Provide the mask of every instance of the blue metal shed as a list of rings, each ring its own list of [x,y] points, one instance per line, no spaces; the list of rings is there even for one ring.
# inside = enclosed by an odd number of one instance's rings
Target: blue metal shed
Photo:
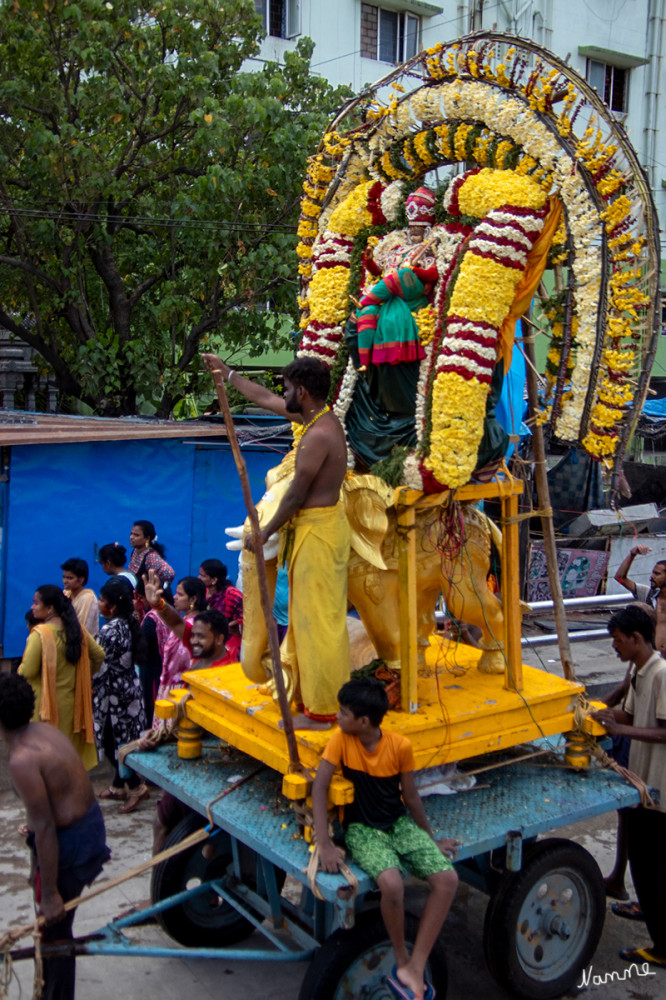
[[[236,579],[239,555],[226,551],[225,527],[241,524],[246,516],[240,484],[221,417],[205,421],[166,421],[70,417],[0,411],[0,637],[3,657],[21,657],[27,636],[24,618],[37,585],[61,582],[60,564],[72,555],[86,559],[90,568],[89,584],[97,593],[107,578],[96,560],[99,546],[116,540],[130,551],[128,536],[134,519],[149,519],[155,525],[177,578],[196,573],[203,558],[218,557],[227,565],[230,579]],[[278,463],[291,444],[287,425],[275,416],[236,417],[236,423],[254,498],[262,496],[266,471]]]

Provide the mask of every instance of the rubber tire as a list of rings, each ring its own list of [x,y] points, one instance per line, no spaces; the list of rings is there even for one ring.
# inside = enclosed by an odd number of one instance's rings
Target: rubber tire
[[[523,854],[523,865],[520,871],[503,873],[487,907],[484,926],[484,948],[487,965],[494,978],[510,993],[521,1000],[551,1000],[564,994],[580,979],[581,970],[587,967],[598,945],[604,925],[606,909],[606,897],[601,873],[595,859],[580,845],[562,838],[552,838],[532,844]],[[521,910],[530,893],[546,880],[549,874],[561,873],[571,881],[575,899],[583,926],[574,927],[566,968],[560,962],[550,978],[538,977],[530,973],[528,960],[521,960],[520,947],[528,940],[518,927]],[[586,935],[577,947],[581,932]],[[547,941],[546,933],[541,930],[542,940]],[[541,945],[537,943],[534,954]]]
[[[353,929],[335,931],[315,954],[308,968],[299,993],[299,1000],[348,1000],[352,997],[367,1000],[395,1000],[395,996],[385,982],[385,977],[392,969],[394,960],[388,935],[378,909],[374,909],[357,916]],[[437,1000],[444,1000],[447,988],[447,966],[441,935],[433,947],[426,969],[428,979],[435,988]],[[359,981],[345,984],[345,977],[353,965],[364,960],[363,985],[359,990]],[[418,928],[418,918],[406,913],[405,922],[405,937],[408,944],[413,944]],[[388,953],[389,958],[371,954],[382,948]],[[377,975],[372,976],[372,969],[378,969]]]
[[[205,947],[227,947],[242,941],[254,931],[254,926],[226,902],[219,903],[218,898],[212,893],[170,908],[157,915],[162,928],[176,941],[184,946]],[[154,867],[151,879],[151,899],[154,904],[186,889],[189,882],[194,879],[201,881],[223,876],[232,860],[229,839],[222,831],[210,843],[214,846],[219,843],[220,849],[213,859],[207,860],[202,856],[203,842]],[[166,838],[164,849],[174,846],[204,826],[208,820],[194,812],[178,823]],[[240,857],[244,883],[254,888],[257,854],[246,845],[240,845]],[[278,886],[281,890],[286,875],[278,869]]]

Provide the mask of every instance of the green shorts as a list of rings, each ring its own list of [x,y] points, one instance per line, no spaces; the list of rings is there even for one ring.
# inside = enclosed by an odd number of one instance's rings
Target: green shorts
[[[434,840],[408,816],[403,814],[389,830],[375,829],[360,823],[351,823],[346,834],[346,843],[354,860],[373,880],[384,871],[391,868],[405,870],[414,876],[422,879],[441,871],[452,870],[452,861],[442,853]]]

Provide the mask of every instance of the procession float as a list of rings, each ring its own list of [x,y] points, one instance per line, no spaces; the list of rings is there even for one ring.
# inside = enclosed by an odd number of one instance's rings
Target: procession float
[[[494,411],[514,347],[516,325],[539,289],[549,345],[543,391],[532,396],[531,425],[540,441],[539,425],[549,423],[558,440],[578,444],[603,466],[611,499],[616,490],[623,456],[645,397],[658,331],[659,227],[648,185],[622,127],[591,87],[565,63],[531,42],[486,32],[434,47],[401,66],[345,106],[331,123],[307,166],[298,231],[301,321],[300,355],[319,357],[330,367],[333,385],[331,404],[346,430],[350,471],[342,491],[353,537],[347,591],[380,660],[399,677],[401,710],[389,722],[412,739],[418,765],[447,763],[575,728],[572,715],[584,691],[566,662],[564,679],[522,665],[517,524],[526,517],[549,518],[547,495],[534,510],[503,461],[509,440]],[[194,721],[288,775],[294,764],[278,727],[280,710],[266,698],[265,679],[273,672],[253,555],[243,554],[245,617],[243,667],[188,678],[195,701],[187,710]],[[441,593],[449,614],[481,629],[480,651],[452,643],[433,631],[435,603]],[[268,477],[268,491],[257,506],[260,524],[268,522],[290,482],[294,451]],[[297,734],[300,763],[315,769],[327,734]],[[535,327],[532,322],[518,339],[533,380]],[[501,502],[501,534],[477,506],[491,497]],[[300,797],[299,783],[287,778],[284,791]],[[490,573],[495,553],[502,571]],[[275,558],[267,566],[274,586]],[[588,719],[586,732],[602,731]]]
[[[598,866],[588,851],[551,831],[580,819],[638,803],[645,794],[607,766],[581,685],[563,648],[564,678],[522,665],[517,526],[523,517],[540,516],[546,533],[550,511],[542,490],[535,510],[504,462],[508,437],[493,412],[516,342],[527,357],[535,464],[546,474],[539,428],[547,423],[559,441],[577,443],[602,465],[611,499],[618,487],[621,464],[647,390],[658,330],[659,225],[645,176],[620,124],[595,92],[569,65],[529,40],[481,31],[420,53],[348,103],[333,120],[307,165],[298,230],[302,353],[324,359],[332,374],[332,406],[345,427],[350,469],[342,491],[353,540],[347,589],[394,695],[384,726],[409,736],[419,770],[459,764],[466,791],[425,799],[433,833],[461,840],[456,868],[463,879],[490,895],[482,936],[488,969],[515,997],[558,997],[575,985],[598,945],[605,914],[605,892]],[[386,999],[393,958],[369,877],[352,865],[344,875],[318,874],[309,799],[311,782],[329,733],[294,730],[271,610],[277,556],[243,553],[244,627],[243,664],[186,673],[187,689],[174,689],[160,711],[174,720],[178,744],[128,754],[127,763],[194,809],[171,833],[152,879],[153,910],[165,930],[196,957],[310,962],[299,1000]],[[84,954],[172,954],[174,950],[131,942],[124,932],[147,914],[117,920],[78,948]],[[257,538],[289,485],[294,450],[268,475],[266,493],[255,509],[244,478],[249,532]],[[480,648],[452,642],[434,628],[434,608],[441,594],[450,614],[481,629]],[[534,382],[535,323],[515,324],[538,295],[549,345],[541,388]],[[446,993],[445,930],[429,958],[428,976],[441,999]],[[331,782],[331,821],[342,818],[353,789],[339,775]],[[233,947],[257,928],[267,941],[264,950]],[[501,506],[499,525],[492,524],[478,504],[494,498]],[[300,885],[300,897],[280,893],[287,874]],[[243,473],[230,415],[226,427]]]
[[[603,925],[606,898],[598,867],[588,852],[567,840],[536,836],[578,819],[637,802],[646,795],[612,770],[597,741],[604,729],[591,719],[583,685],[577,682],[562,617],[558,620],[564,678],[522,664],[518,523],[528,516],[542,519],[554,599],[560,594],[541,429],[582,448],[602,466],[610,504],[617,493],[622,461],[647,391],[658,334],[659,226],[648,184],[625,132],[598,95],[569,65],[534,43],[495,32],[480,32],[424,51],[349,102],[330,124],[307,167],[298,228],[301,324],[299,354],[323,359],[332,373],[331,405],[346,430],[349,470],[342,492],[352,538],[347,594],[367,633],[379,673],[391,685],[392,707],[383,725],[409,736],[419,770],[460,765],[464,777],[484,771],[485,788],[426,800],[433,831],[461,839],[459,874],[491,895],[483,933],[487,964],[495,978],[521,997],[556,997],[571,987],[594,953]],[[292,731],[289,684],[270,613],[277,569],[275,549],[264,553],[243,552],[244,628],[243,664],[186,674],[188,692],[175,691],[163,714],[178,718],[179,756],[197,758],[204,732],[281,775],[281,823],[267,831],[263,805],[246,799],[240,813],[207,811],[231,838],[223,858],[245,890],[217,895],[219,882],[183,922],[196,935],[205,921],[248,920],[248,899],[238,846],[251,847],[262,866],[289,872],[304,884],[298,920],[253,884],[250,913],[269,913],[293,933],[304,918],[317,945],[300,998],[386,997],[390,950],[377,910],[362,913],[371,883],[359,870],[350,879],[317,873],[309,793],[329,732]],[[526,358],[538,508],[503,460],[509,441],[494,412],[516,343]],[[267,491],[255,508],[244,481],[248,513],[245,532],[258,538],[291,481],[301,426],[294,425],[294,448],[267,477]],[[137,768],[203,813],[203,794],[182,774],[172,752],[160,765],[144,754],[131,754]],[[453,642],[434,628],[434,606],[441,595],[451,616],[481,629],[479,648]],[[331,819],[342,819],[353,788],[340,774],[330,782]],[[438,945],[429,962],[439,996],[446,990],[445,961]],[[169,884],[183,889],[189,872],[212,871],[197,852]],[[536,378],[535,337],[549,339],[544,377]],[[479,508],[491,498],[501,505],[497,526]],[[522,318],[536,295],[542,324]],[[243,464],[229,415],[227,427],[242,475]],[[527,758],[545,754],[544,767],[537,771]],[[222,376],[212,372],[224,408]],[[211,919],[211,898],[224,901]],[[215,783],[197,773],[210,795]]]

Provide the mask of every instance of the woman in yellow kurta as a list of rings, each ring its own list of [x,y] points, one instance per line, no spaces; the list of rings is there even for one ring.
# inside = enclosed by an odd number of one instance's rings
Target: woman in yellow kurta
[[[96,766],[98,759],[94,735],[90,675],[99,671],[105,652],[81,626],[69,598],[56,585],[41,585],[35,593],[31,610],[37,623],[32,629],[27,642],[19,672],[31,685],[35,694],[35,706],[33,721],[48,721],[55,725],[69,738],[88,770]]]

